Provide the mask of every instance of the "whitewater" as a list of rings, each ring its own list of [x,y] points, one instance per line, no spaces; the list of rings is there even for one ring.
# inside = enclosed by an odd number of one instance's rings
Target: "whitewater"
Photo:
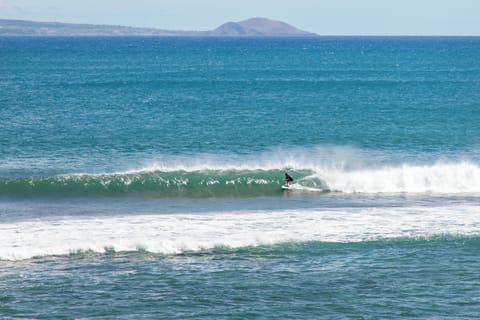
[[[273,245],[288,242],[353,242],[383,240],[394,240],[398,238],[429,238],[435,236],[471,236],[480,234],[480,207],[471,205],[457,205],[445,207],[411,206],[407,207],[313,209],[294,210],[207,212],[192,214],[187,213],[138,215],[66,217],[47,218],[0,224],[0,260],[19,260],[37,257],[69,255],[88,252],[98,253],[143,251],[167,255],[209,250],[217,248],[236,248],[266,245]]]

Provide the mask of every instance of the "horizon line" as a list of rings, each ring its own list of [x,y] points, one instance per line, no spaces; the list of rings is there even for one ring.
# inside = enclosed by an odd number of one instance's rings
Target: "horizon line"
[[[221,36],[191,35],[100,35],[102,34],[96,35],[0,35],[0,37],[207,37],[211,38],[215,37],[226,38],[230,37],[239,38],[257,38],[296,37],[300,38],[305,37],[480,37],[480,34],[372,34],[321,34],[309,31],[305,31],[310,35],[291,35],[274,36],[230,35]],[[64,22],[48,20],[30,20],[11,18],[0,18],[0,20],[39,23],[67,24],[91,26],[114,27],[120,27],[136,29],[146,29],[170,32],[180,32],[205,33],[213,30],[197,30],[175,29],[166,29],[155,27],[137,26],[118,24],[90,23],[76,22]],[[283,22],[288,24],[290,23],[279,20],[266,18],[266,19]]]

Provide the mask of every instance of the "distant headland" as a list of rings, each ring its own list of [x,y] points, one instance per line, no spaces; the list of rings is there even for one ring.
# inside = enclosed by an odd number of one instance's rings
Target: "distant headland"
[[[315,34],[304,31],[290,25],[284,22],[262,18],[252,18],[250,19],[238,22],[227,22],[210,32],[211,35],[220,36],[291,36],[311,36]]]
[[[50,22],[40,22],[20,20],[12,20],[0,19],[0,36],[208,36],[219,37],[223,36],[227,37],[232,36],[236,37],[241,36],[271,37],[298,36],[316,36],[316,34],[301,30],[284,22],[263,18],[252,18],[238,22],[228,22],[223,24],[214,30],[206,31],[176,31],[151,28],[144,28],[109,25],[77,24],[70,23]]]

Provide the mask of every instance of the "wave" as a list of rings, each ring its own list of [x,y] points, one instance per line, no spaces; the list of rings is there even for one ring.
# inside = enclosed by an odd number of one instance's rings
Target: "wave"
[[[396,165],[358,166],[314,164],[298,165],[294,168],[289,167],[271,168],[244,168],[240,170],[218,166],[188,170],[188,168],[163,168],[151,167],[135,171],[98,174],[71,174],[40,177],[0,178],[0,195],[27,196],[115,196],[170,198],[241,197],[270,196],[279,196],[283,194],[280,187],[283,183],[283,173],[287,170],[297,180],[291,191],[298,193],[307,192],[320,194],[330,191],[345,193],[366,193],[370,194],[389,193],[480,194],[480,165],[470,161],[440,162],[422,165],[406,163]]]
[[[406,207],[332,208],[324,209],[320,208],[287,210],[216,212],[167,214],[67,217],[35,219],[0,224],[0,260],[19,260],[45,256],[74,254],[85,252],[105,253],[116,252],[149,252],[159,254],[176,254],[202,252],[221,248],[236,249],[263,246],[271,246],[288,243],[297,244],[314,242],[331,243],[360,243],[393,239],[399,239],[402,243],[409,239],[432,239],[440,237],[480,237],[480,208],[475,205],[453,205],[436,207],[412,206]]]
[[[6,179],[0,179],[0,194],[23,196],[63,196],[67,195],[126,196],[151,197],[159,198],[174,197],[200,198],[207,197],[240,197],[263,196],[274,196],[282,193],[283,171],[279,170],[228,171],[218,170],[202,170],[200,171],[159,171],[128,173],[59,175],[55,176]],[[306,170],[293,170],[292,174],[300,179],[313,172]],[[327,187],[318,182],[315,190],[320,191]]]

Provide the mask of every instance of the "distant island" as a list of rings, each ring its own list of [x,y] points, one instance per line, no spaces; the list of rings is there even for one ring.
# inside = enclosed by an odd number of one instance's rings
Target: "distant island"
[[[209,32],[210,35],[219,36],[311,36],[315,34],[304,31],[290,25],[284,22],[272,20],[264,18],[252,18],[250,19],[238,22],[228,22]]]
[[[38,22],[32,21],[0,19],[0,36],[227,36],[256,36],[261,37],[302,36],[315,36],[316,34],[304,31],[290,25],[284,22],[263,18],[253,18],[238,22],[228,22],[223,24],[214,30],[206,31],[176,31],[151,28],[143,28],[122,26],[106,25],[80,24],[53,22]]]

